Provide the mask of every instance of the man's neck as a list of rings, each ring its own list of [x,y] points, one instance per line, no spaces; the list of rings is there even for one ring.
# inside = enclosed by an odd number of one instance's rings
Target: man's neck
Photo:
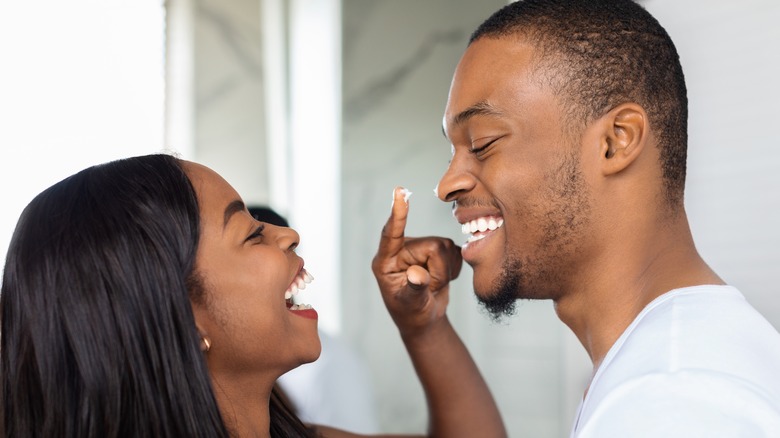
[[[581,288],[569,292],[555,303],[558,317],[570,327],[588,352],[595,370],[599,366],[614,343],[643,309],[657,297],[673,289],[704,284],[725,284],[714,271],[710,269],[698,254],[685,224],[685,233],[666,233],[668,238],[658,235],[644,242],[644,247],[638,248],[637,242],[612,250],[598,263],[609,268],[599,270],[589,277],[578,282]]]

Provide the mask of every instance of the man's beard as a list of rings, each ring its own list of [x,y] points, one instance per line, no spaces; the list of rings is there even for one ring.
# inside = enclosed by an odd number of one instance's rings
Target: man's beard
[[[504,317],[510,317],[514,315],[516,311],[516,302],[518,298],[518,291],[520,287],[520,261],[513,258],[505,260],[500,277],[496,281],[493,290],[487,295],[477,294],[477,299],[494,322],[501,322]]]
[[[538,223],[543,225],[542,238],[533,257],[523,256],[510,250],[503,262],[501,273],[487,293],[478,293],[477,298],[494,322],[499,322],[505,317],[513,316],[516,311],[516,300],[521,299],[556,299],[560,297],[571,268],[569,257],[578,252],[590,209],[587,186],[579,166],[579,160],[573,153],[563,159],[556,170],[551,175],[549,187],[553,190],[546,195],[551,202],[551,208],[537,216]]]

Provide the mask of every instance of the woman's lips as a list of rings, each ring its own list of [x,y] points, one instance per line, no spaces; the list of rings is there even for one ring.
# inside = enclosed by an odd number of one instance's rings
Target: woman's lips
[[[316,310],[307,304],[301,305],[295,304],[288,308],[288,310],[295,315],[303,317],[309,319],[318,320],[318,314]],[[296,309],[297,306],[303,306],[301,307]]]
[[[293,303],[292,297],[297,295],[299,291],[305,289],[307,285],[311,283],[315,278],[302,266],[288,288],[285,292],[285,299],[287,309],[296,315],[311,319],[318,319],[318,315],[311,305],[300,303]]]

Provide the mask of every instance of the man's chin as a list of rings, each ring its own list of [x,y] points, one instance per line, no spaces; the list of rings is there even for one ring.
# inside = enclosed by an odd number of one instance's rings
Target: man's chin
[[[504,318],[513,316],[516,311],[516,302],[518,297],[517,293],[520,285],[520,266],[518,262],[513,259],[509,259],[504,263],[499,274],[489,280],[475,272],[473,283],[475,294],[479,302],[485,311],[491,318],[495,322],[501,322]]]
[[[475,290],[475,294],[482,307],[494,322],[501,322],[504,318],[513,316],[516,311],[516,297],[512,291],[502,290],[496,290],[486,293],[481,293]]]

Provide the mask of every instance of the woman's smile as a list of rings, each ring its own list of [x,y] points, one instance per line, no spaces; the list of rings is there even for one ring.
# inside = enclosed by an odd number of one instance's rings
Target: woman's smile
[[[315,309],[310,304],[298,303],[294,302],[293,297],[297,296],[298,292],[305,289],[307,285],[311,283],[315,278],[303,267],[301,262],[301,267],[289,286],[284,295],[287,308],[296,315],[311,319],[317,319],[318,315]]]

